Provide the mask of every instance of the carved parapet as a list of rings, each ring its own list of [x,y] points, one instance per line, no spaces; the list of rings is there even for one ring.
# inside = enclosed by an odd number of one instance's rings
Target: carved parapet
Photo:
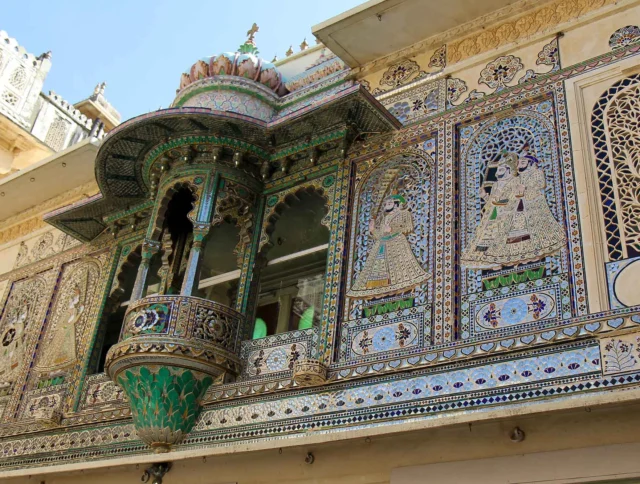
[[[326,382],[327,372],[326,366],[318,360],[308,358],[297,361],[295,364],[293,372],[293,380],[300,386],[315,386],[324,384]]]
[[[107,372],[112,380],[124,389],[130,403],[133,417],[139,437],[158,452],[166,452],[181,442],[194,426],[199,415],[204,394],[212,383],[223,374],[237,374],[240,370],[240,362],[237,356],[237,334],[242,321],[242,315],[234,310],[210,301],[187,296],[155,296],[139,300],[128,308],[120,341],[110,349],[106,361]]]

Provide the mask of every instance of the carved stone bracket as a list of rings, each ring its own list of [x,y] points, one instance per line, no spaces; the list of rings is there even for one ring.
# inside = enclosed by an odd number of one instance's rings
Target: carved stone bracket
[[[308,358],[300,360],[295,364],[293,372],[293,380],[300,386],[308,387],[322,385],[327,382],[327,369],[325,365],[318,360]]]

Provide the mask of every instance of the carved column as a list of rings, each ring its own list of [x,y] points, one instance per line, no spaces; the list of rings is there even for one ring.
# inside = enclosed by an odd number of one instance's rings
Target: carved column
[[[142,258],[139,266],[135,283],[132,291],[131,300],[132,302],[138,300],[142,297],[152,257],[160,250],[160,242],[147,239],[146,238],[142,245]]]
[[[201,261],[202,261],[202,253],[205,241],[210,229],[210,224],[195,224],[193,232],[193,241],[186,270],[185,273],[181,290],[181,295],[186,296],[191,296],[198,287]]]

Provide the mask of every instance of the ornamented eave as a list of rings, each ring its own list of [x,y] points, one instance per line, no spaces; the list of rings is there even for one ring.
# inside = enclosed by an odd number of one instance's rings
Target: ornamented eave
[[[366,157],[376,156],[379,151],[395,148],[421,140],[426,137],[425,133],[430,133],[435,130],[438,123],[458,118],[462,116],[469,117],[480,115],[497,102],[505,103],[515,96],[526,97],[537,91],[541,92],[545,87],[580,75],[617,61],[640,54],[640,42],[635,42],[626,47],[607,52],[583,62],[562,68],[536,77],[520,84],[509,86],[480,98],[449,107],[445,111],[418,118],[405,125],[403,129],[393,133],[384,133],[367,139],[367,147],[374,145],[379,146],[379,150],[368,150],[363,156],[363,150],[350,152],[350,158],[352,162],[356,162]],[[384,93],[396,94],[402,87]]]
[[[534,42],[551,33],[565,29],[569,26],[582,24],[603,11],[617,11],[633,4],[635,0],[601,0],[590,2],[583,0],[572,2],[565,2],[561,0],[549,0],[542,2],[534,0],[523,0],[480,17],[472,21],[428,38],[378,59],[352,71],[353,75],[360,79],[376,71],[384,69],[403,59],[412,58],[422,52],[437,48],[444,44],[447,44],[447,64],[446,73],[461,68],[461,62],[468,60],[472,61],[476,58],[510,45]],[[494,38],[487,35],[502,27],[508,27],[502,30],[513,30],[512,35]],[[535,17],[545,18],[539,13],[546,9],[552,12],[544,22]],[[514,29],[518,24],[527,28]]]
[[[356,136],[360,133],[377,133],[395,131],[401,124],[374,97],[357,83],[323,99],[317,104],[311,103],[267,123],[247,116],[225,112],[218,112],[205,108],[171,108],[139,116],[124,123],[109,133],[100,149],[96,161],[96,176],[102,194],[70,207],[64,207],[44,217],[47,222],[83,241],[90,241],[106,229],[104,217],[116,211],[129,210],[149,197],[149,170],[153,161],[160,153],[157,148],[163,144],[169,147],[178,139],[199,139],[213,134],[216,139],[233,150],[242,149],[241,144],[253,149],[259,157],[266,157],[273,162],[334,139],[333,133],[349,128],[349,136]]]

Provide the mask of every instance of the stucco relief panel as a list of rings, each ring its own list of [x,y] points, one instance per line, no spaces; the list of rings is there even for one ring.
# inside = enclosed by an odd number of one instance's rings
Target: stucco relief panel
[[[40,348],[35,370],[42,376],[52,376],[56,374],[67,372],[77,361],[79,357],[79,349],[87,331],[87,324],[92,312],[92,304],[99,284],[100,272],[100,265],[94,261],[80,261],[64,267],[51,312]]]
[[[32,360],[34,347],[41,329],[41,325],[47,309],[47,302],[53,281],[54,271],[47,272],[35,275],[29,278],[15,281],[10,285],[0,320],[0,392],[7,395],[22,382],[29,364]]]

